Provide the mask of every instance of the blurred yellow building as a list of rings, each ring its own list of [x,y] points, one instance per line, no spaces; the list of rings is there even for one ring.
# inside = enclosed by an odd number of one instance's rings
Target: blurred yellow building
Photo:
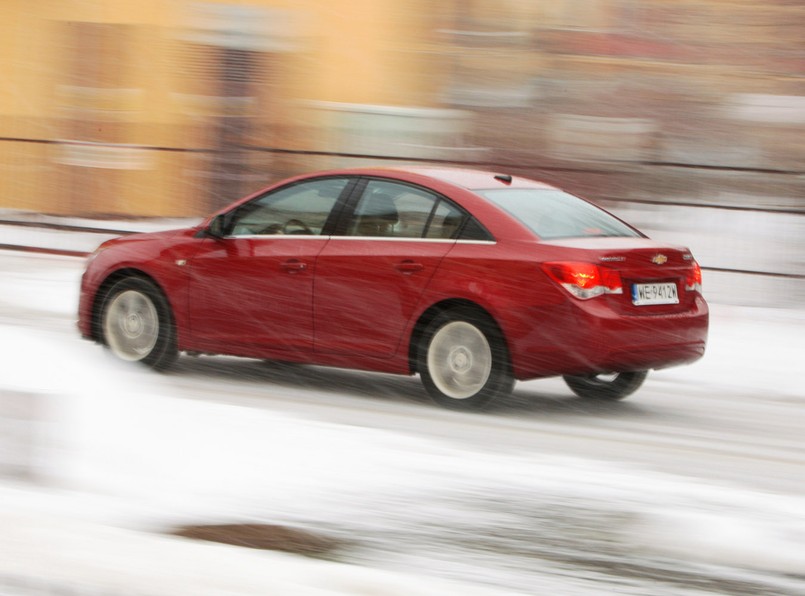
[[[0,61],[4,75],[0,105],[0,208],[73,215],[180,216],[206,213],[273,180],[305,170],[393,158],[488,164],[564,182],[570,169],[597,197],[619,192],[625,177],[638,188],[651,164],[801,171],[803,166],[803,5],[797,2],[733,0],[349,0],[138,0],[4,0],[0,9]],[[673,174],[659,179],[650,175],[663,189],[677,184]]]
[[[255,2],[127,1],[6,0],[0,10],[0,57],[5,75],[4,92],[0,98],[1,175],[0,206],[38,211],[93,214],[180,215],[203,211],[234,199],[289,171],[281,155],[265,149],[320,150],[326,138],[310,124],[327,119],[338,106],[384,105],[426,108],[431,104],[438,65],[426,48],[423,23],[426,3],[365,0],[344,2],[263,0]]]

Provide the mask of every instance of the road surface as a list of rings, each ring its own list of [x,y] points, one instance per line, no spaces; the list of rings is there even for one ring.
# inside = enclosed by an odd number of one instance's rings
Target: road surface
[[[805,392],[800,379],[805,353],[805,310],[713,305],[712,333],[706,358],[692,366],[653,372],[638,393],[620,403],[593,403],[574,397],[559,379],[519,382],[511,400],[479,414],[445,411],[427,401],[418,379],[305,366],[280,366],[247,359],[182,356],[175,370],[162,375],[116,362],[99,347],[78,338],[74,321],[82,259],[0,251],[0,330],[5,370],[0,388],[8,396],[32,396],[48,405],[48,438],[35,472],[45,483],[79,491],[85,504],[101,497],[114,524],[155,534],[180,521],[254,520],[290,523],[349,540],[350,546],[336,558],[341,562],[437,581],[461,581],[492,593],[639,594],[803,594],[805,588]]]

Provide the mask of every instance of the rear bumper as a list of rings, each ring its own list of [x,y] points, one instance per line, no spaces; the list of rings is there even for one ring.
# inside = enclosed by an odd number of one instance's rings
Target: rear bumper
[[[664,368],[693,362],[704,356],[709,326],[709,310],[703,298],[697,296],[691,308],[681,313],[667,314],[625,315],[612,312],[603,301],[575,301],[547,309],[543,308],[534,309],[528,315],[528,324],[515,323],[515,330],[508,334],[515,377],[521,380],[563,374],[587,374],[601,372],[618,372]]]

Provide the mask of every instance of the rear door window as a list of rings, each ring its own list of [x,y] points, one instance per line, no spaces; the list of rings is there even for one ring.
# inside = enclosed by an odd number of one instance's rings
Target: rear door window
[[[445,240],[464,239],[469,234],[469,239],[488,239],[488,234],[470,215],[453,203],[439,195],[419,187],[387,180],[369,180],[346,228],[346,235],[353,236]]]

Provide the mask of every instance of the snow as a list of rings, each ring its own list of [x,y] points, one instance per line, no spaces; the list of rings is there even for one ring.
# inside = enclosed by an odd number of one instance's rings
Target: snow
[[[708,355],[694,366],[654,372],[640,393],[623,403],[596,409],[572,398],[557,379],[520,383],[516,394],[524,403],[478,415],[442,411],[422,398],[417,379],[307,368],[292,372],[274,371],[259,362],[220,358],[182,359],[177,372],[161,375],[113,360],[103,349],[79,338],[73,322],[82,260],[0,251],[0,330],[3,371],[0,381],[0,594],[504,594],[508,593],[619,594],[805,593],[805,440],[801,435],[805,401],[801,381],[805,311],[797,308],[762,308],[715,303]],[[284,523],[355,542],[330,561],[189,540],[166,535],[177,524],[231,522]]]

